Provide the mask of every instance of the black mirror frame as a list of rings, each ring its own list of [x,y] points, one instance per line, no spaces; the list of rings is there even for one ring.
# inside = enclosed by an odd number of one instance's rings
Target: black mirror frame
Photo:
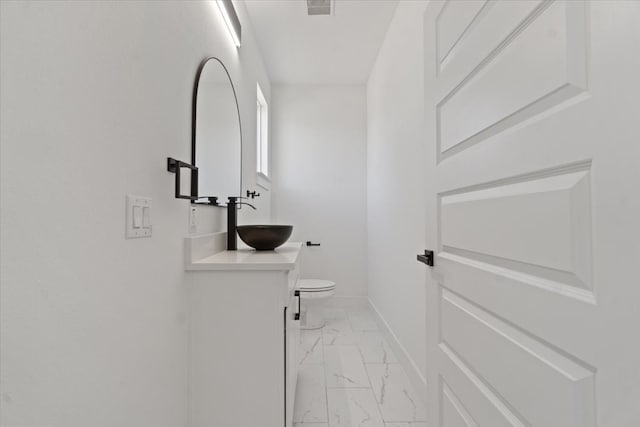
[[[243,151],[242,146],[243,140],[241,118],[237,94],[230,73],[222,61],[218,57],[211,56],[202,60],[197,69],[193,92],[192,103],[192,149],[191,164],[196,166],[196,147],[197,97],[200,78],[204,68],[208,61],[215,60],[222,66],[229,80],[234,96],[238,117],[238,121],[240,133],[240,180],[239,197],[242,190],[242,155]],[[208,202],[197,202],[198,198],[198,175],[197,170],[192,170],[191,189],[191,194],[196,198],[191,200],[192,204],[203,206],[210,206],[225,207],[224,205],[212,204]]]

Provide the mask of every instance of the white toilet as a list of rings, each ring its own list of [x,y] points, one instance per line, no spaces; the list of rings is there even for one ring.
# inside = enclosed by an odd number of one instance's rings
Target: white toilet
[[[302,279],[298,281],[298,290],[300,291],[301,303],[301,321],[300,325],[301,329],[315,329],[322,328],[325,323],[323,308],[325,301],[334,294],[336,286],[335,282],[326,280],[310,279]]]

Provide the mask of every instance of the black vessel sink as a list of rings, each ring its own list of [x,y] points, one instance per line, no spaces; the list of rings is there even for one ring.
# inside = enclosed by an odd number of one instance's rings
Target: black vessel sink
[[[285,243],[292,233],[293,226],[289,225],[243,225],[241,226],[237,226],[237,232],[242,241],[249,246],[258,250],[272,250]]]

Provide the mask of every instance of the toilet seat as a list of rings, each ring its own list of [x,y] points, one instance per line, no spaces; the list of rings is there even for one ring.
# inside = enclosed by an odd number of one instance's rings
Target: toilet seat
[[[301,329],[318,329],[323,327],[325,324],[322,305],[323,306],[325,300],[334,294],[336,286],[335,282],[327,280],[309,279],[300,279],[297,284],[297,288],[302,301],[301,308]]]
[[[325,292],[334,290],[336,287],[336,283],[328,280],[308,279],[301,279],[298,283],[298,289],[302,292]]]

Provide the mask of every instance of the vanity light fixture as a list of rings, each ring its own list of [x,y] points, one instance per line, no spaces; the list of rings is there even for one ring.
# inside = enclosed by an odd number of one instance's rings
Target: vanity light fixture
[[[241,44],[241,27],[239,19],[235,9],[231,0],[216,0],[218,6],[234,43],[239,48]]]

